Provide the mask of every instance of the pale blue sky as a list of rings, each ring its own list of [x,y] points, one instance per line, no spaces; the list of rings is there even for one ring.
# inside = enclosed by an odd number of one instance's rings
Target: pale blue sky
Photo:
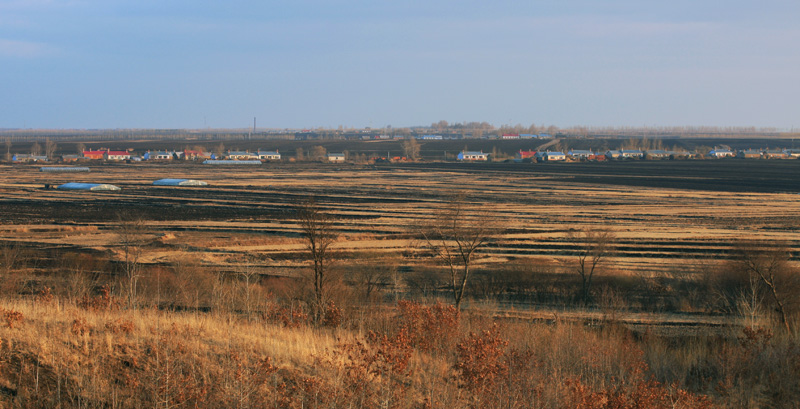
[[[453,0],[359,1],[285,0],[209,2],[181,0],[0,0],[0,128],[200,128],[249,127],[256,116],[260,127],[412,126],[438,122],[486,121],[498,125],[507,124],[573,126],[680,126],[684,125],[800,127],[800,1],[686,0],[592,0],[495,1]]]

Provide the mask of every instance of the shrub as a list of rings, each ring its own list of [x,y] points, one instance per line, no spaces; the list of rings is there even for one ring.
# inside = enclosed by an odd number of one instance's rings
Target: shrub
[[[108,285],[104,285],[99,289],[99,294],[91,297],[88,295],[84,295],[77,303],[78,307],[87,310],[96,312],[117,310],[119,308],[120,304],[119,300],[115,297],[111,295],[110,287]]]
[[[8,310],[0,308],[0,314],[2,314],[3,321],[8,328],[13,328],[21,326],[24,322],[24,316],[21,312],[14,310]]]
[[[410,339],[411,345],[422,351],[431,351],[437,349],[441,351],[448,350],[458,332],[460,313],[453,305],[446,305],[439,303],[428,306],[415,302],[400,300],[398,302],[400,326],[398,332],[405,332]]]
[[[454,367],[459,374],[460,386],[470,391],[474,394],[479,395],[493,386],[498,379],[508,377],[508,363],[504,360],[505,348],[509,343],[500,337],[499,328],[495,323],[490,329],[475,333],[470,333],[468,337],[456,346],[456,362]]]

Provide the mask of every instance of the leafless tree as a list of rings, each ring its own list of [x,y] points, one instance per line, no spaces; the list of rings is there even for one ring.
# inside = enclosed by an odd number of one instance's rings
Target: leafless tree
[[[498,219],[487,212],[471,208],[464,195],[457,194],[453,196],[429,219],[422,220],[413,226],[416,233],[421,239],[421,244],[431,252],[449,271],[449,285],[456,308],[460,308],[470,276],[473,262],[478,252],[497,235],[500,229],[500,224]]]
[[[800,301],[800,272],[788,264],[789,254],[786,246],[781,243],[770,243],[749,240],[736,243],[734,247],[734,253],[736,261],[739,265],[749,276],[758,280],[772,302],[781,324],[788,333],[790,332],[789,314],[791,309]]]
[[[349,276],[348,278],[356,289],[364,302],[371,302],[376,296],[381,288],[389,286],[396,281],[397,267],[399,260],[394,258],[387,259],[378,254],[369,254],[362,257],[356,262],[348,266]]]
[[[5,143],[6,151],[5,158],[6,162],[11,162],[12,157],[11,152],[12,143],[10,138],[6,137],[8,138],[5,138]]]
[[[311,303],[311,309],[315,322],[319,322],[324,315],[325,309],[329,300],[329,281],[328,270],[331,259],[330,247],[337,240],[338,235],[333,228],[334,219],[330,214],[323,212],[316,201],[312,198],[298,204],[296,209],[297,217],[307,250],[313,262],[313,299]]]
[[[22,256],[22,249],[17,243],[2,242],[0,245],[0,273],[2,273],[5,278],[16,266]]]
[[[577,259],[572,263],[572,270],[581,278],[581,297],[584,302],[588,302],[590,299],[592,282],[594,277],[603,261],[610,255],[614,247],[613,244],[616,238],[612,231],[604,229],[581,229],[579,230],[570,230],[567,234],[568,239],[577,246],[578,250]]]
[[[216,156],[217,159],[223,158],[221,157],[224,156],[225,150],[225,146],[223,142],[219,142],[221,143],[219,145],[215,147],[214,152]]]
[[[302,161],[306,159],[305,158],[304,151],[302,147],[298,147],[295,151],[296,160],[298,161]]]
[[[325,161],[326,159],[327,150],[322,146],[317,145],[319,146],[314,146],[311,150],[309,154],[309,159],[315,161]]]
[[[254,287],[257,283],[260,277],[260,274],[255,264],[255,260],[248,260],[238,272],[237,274],[243,287],[244,309],[246,313],[250,316],[253,308],[253,293]]]
[[[76,153],[79,155],[83,155],[84,151],[86,151],[86,146],[83,142],[76,144]]]
[[[45,154],[48,159],[51,160],[54,158],[56,150],[57,150],[57,144],[53,141],[51,139],[47,138],[45,144]]]
[[[31,147],[31,154],[32,156],[36,156],[40,155],[41,151],[41,146],[38,142],[34,142],[32,146]]]
[[[409,136],[404,140],[402,145],[403,149],[404,155],[408,160],[415,161],[419,158],[420,151],[420,147],[418,142],[414,138]]]
[[[135,308],[136,306],[138,285],[143,273],[141,263],[141,258],[143,251],[143,247],[146,241],[146,227],[143,219],[139,218],[132,218],[119,215],[116,233],[118,238],[119,245],[122,251],[123,271],[125,277],[128,296],[129,308]]]

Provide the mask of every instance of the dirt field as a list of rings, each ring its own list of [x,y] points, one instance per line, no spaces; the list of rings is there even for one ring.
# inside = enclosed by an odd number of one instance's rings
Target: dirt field
[[[408,224],[433,214],[451,192],[466,192],[477,210],[489,210],[501,220],[507,231],[482,254],[483,265],[533,257],[556,262],[575,256],[576,246],[565,237],[569,229],[608,228],[617,234],[617,251],[609,267],[619,274],[653,275],[684,271],[723,257],[733,241],[744,237],[787,243],[796,251],[800,246],[797,228],[800,217],[800,161],[736,161],[638,162],[567,164],[418,164],[371,166],[273,163],[260,166],[213,167],[194,164],[125,164],[91,165],[91,173],[69,174],[40,173],[37,166],[0,166],[0,203],[3,219],[0,223],[0,239],[20,242],[35,248],[69,248],[106,252],[119,243],[115,229],[119,216],[142,218],[157,239],[147,249],[146,262],[169,263],[189,252],[205,264],[234,268],[249,259],[267,274],[288,275],[304,264],[298,230],[293,218],[293,205],[302,199],[314,195],[325,210],[339,217],[336,227],[342,235],[335,248],[344,252],[381,252],[391,255],[405,254],[414,243],[409,241]],[[45,184],[56,185],[70,181],[108,183],[122,187],[120,192],[81,192],[44,189]],[[209,187],[152,187],[152,181],[165,177],[207,180]]]

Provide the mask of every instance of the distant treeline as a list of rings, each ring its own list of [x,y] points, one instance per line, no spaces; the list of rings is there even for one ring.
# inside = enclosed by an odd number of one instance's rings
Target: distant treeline
[[[554,126],[520,125],[504,125],[499,127],[483,122],[456,123],[451,124],[446,121],[440,121],[427,126],[395,128],[389,126],[382,128],[366,128],[360,129],[340,127],[336,129],[317,128],[313,129],[129,129],[0,129],[0,139],[16,142],[30,142],[50,139],[59,141],[162,140],[233,141],[295,139],[333,140],[340,139],[377,139],[381,137],[401,138],[431,134],[441,135],[450,139],[480,139],[500,137],[504,135],[525,134],[531,135],[546,134],[550,137],[565,138],[741,138],[775,138],[788,139],[800,137],[800,132],[775,128],[733,127],[579,127],[560,128]]]

